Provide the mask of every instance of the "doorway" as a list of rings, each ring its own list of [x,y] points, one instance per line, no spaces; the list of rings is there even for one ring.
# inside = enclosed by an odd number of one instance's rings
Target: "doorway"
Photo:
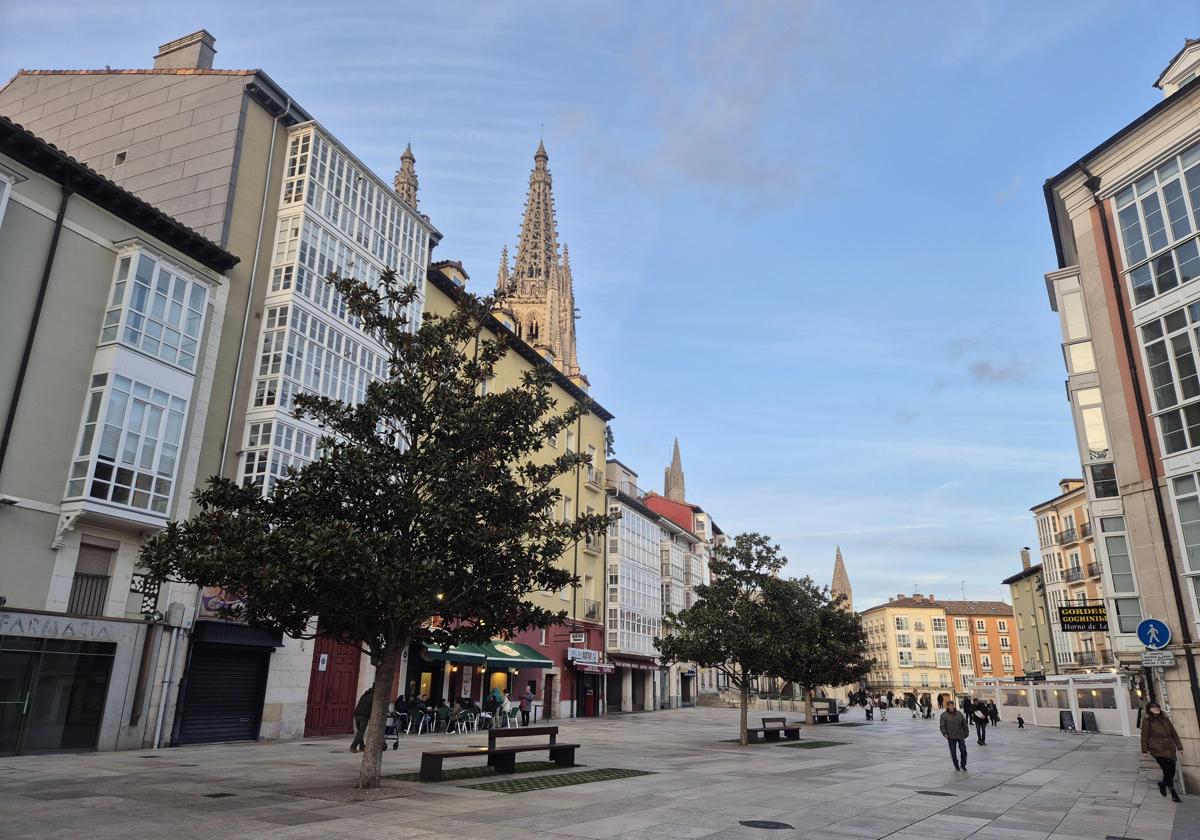
[[[109,680],[116,649],[116,643],[78,642],[0,636],[0,756],[65,750],[94,751],[98,742]]]
[[[353,730],[353,714],[357,699],[357,686],[362,655],[358,647],[325,637],[318,637],[315,644],[310,679],[304,737],[350,734]]]

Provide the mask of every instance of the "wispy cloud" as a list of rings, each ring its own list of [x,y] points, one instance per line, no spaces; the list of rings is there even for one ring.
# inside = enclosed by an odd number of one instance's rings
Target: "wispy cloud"
[[[1019,362],[1012,361],[1000,364],[996,364],[989,361],[974,361],[969,364],[967,370],[972,380],[979,384],[1000,384],[1022,382],[1027,381],[1030,377],[1031,372],[1027,366]]]

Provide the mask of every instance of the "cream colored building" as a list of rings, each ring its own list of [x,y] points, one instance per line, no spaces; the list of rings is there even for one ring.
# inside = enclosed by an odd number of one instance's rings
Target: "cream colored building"
[[[1042,564],[1032,564],[1029,549],[1024,548],[1021,553],[1023,567],[1021,571],[1005,579],[1003,583],[1009,586],[1021,655],[1023,675],[1042,675],[1059,673],[1051,647],[1052,642],[1051,631],[1044,590]]]
[[[1032,508],[1035,519],[1042,562],[1042,579],[1047,600],[1056,673],[1089,673],[1113,667],[1115,660],[1108,631],[1065,632],[1060,619],[1060,608],[1107,604],[1103,567],[1095,552],[1093,526],[1089,513],[1085,482],[1081,479],[1064,479],[1059,482],[1060,494]]]
[[[1175,665],[1164,668],[1162,680],[1147,672],[1146,689],[1168,709],[1184,744],[1181,767],[1189,790],[1200,789],[1200,675],[1197,660],[1200,625],[1200,391],[1196,377],[1200,291],[1200,178],[1200,40],[1188,41],[1155,82],[1163,99],[1046,182],[1045,192],[1057,264],[1045,277],[1051,308],[1059,318],[1070,400],[1093,530],[1104,538],[1095,543],[1103,569],[1111,635],[1118,665],[1140,671],[1141,644],[1134,633],[1143,617],[1159,618],[1169,626]]]
[[[929,693],[932,697],[953,692],[953,671],[947,629],[947,617],[944,607],[931,595],[915,594],[911,596],[900,594],[883,604],[859,612],[868,637],[868,652],[875,665],[866,679],[868,694],[885,693],[890,690],[897,695]]]

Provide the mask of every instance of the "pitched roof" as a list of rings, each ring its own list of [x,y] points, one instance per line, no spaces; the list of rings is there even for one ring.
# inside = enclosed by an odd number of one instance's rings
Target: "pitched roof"
[[[912,597],[902,597],[893,599],[883,603],[865,609],[860,612],[864,613],[887,607],[909,608],[932,609],[944,609],[944,602],[939,601],[924,597],[919,599]]]
[[[643,504],[689,533],[694,533],[695,522],[693,514],[694,508],[691,504],[675,501],[654,492],[650,492],[643,497]]]
[[[1023,569],[1019,572],[1003,580],[1002,584],[1011,584],[1036,574],[1041,573],[1042,569],[1042,563],[1032,565],[1029,569]]]
[[[948,614],[961,615],[975,615],[1012,616],[1013,610],[1011,605],[1002,601],[969,601],[958,600],[940,602]]]
[[[1165,77],[1183,54],[1191,47],[1200,43],[1200,39],[1185,38],[1184,45],[1171,59],[1155,81],[1153,87],[1160,88]]]
[[[101,175],[59,149],[34,135],[15,122],[0,115],[0,152],[62,185],[67,185],[74,193],[215,271],[224,273],[239,263],[239,258]]]

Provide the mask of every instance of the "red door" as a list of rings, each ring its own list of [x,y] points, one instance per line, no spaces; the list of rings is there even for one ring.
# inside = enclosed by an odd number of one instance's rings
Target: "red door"
[[[353,714],[357,699],[357,687],[361,653],[358,648],[319,636],[316,640],[311,673],[304,737],[348,734],[353,731]]]

